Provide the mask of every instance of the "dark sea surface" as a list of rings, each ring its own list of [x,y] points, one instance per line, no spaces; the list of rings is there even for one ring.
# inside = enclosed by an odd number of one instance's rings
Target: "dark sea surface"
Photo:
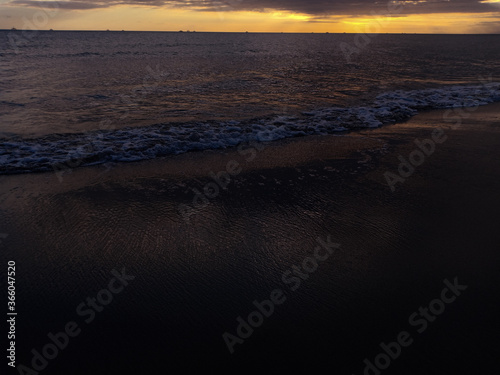
[[[0,151],[0,173],[10,173],[51,170],[54,164],[81,158],[81,165],[117,161],[135,161],[188,151],[229,147],[250,139],[271,140],[310,134],[326,134],[353,128],[374,127],[408,118],[421,109],[483,104],[500,99],[500,52],[498,35],[371,35],[364,38],[351,34],[273,34],[114,32],[40,32],[24,35],[19,31],[0,31],[0,141],[5,151]]]
[[[500,355],[499,291],[500,133],[499,103],[475,108],[500,99],[500,36],[388,35],[370,36],[369,44],[347,59],[342,49],[356,46],[354,34],[234,34],[102,32],[37,32],[27,44],[11,45],[13,31],[1,31],[0,36],[0,294],[7,297],[7,261],[16,262],[16,363],[36,371],[20,371],[6,367],[7,326],[4,322],[2,374],[58,375],[233,374],[435,375],[497,375]],[[440,126],[447,138],[392,192],[383,174],[398,173],[402,159],[418,152],[415,140],[428,140]],[[456,281],[468,287],[420,334],[408,318],[442,297],[446,282]],[[237,327],[279,288],[287,299],[229,351],[223,334],[239,335]],[[405,330],[414,341],[382,371],[367,370],[365,360],[373,361]],[[444,111],[430,111],[390,127],[381,125],[404,120],[424,109],[466,106],[459,128],[444,120]],[[72,321],[81,331],[53,356],[53,335],[65,331]],[[319,239],[341,245],[309,273]],[[241,168],[224,189],[214,181],[235,161]],[[109,297],[106,291],[117,287],[115,270],[131,276],[126,286]],[[297,290],[285,277],[298,269],[303,278]],[[22,173],[59,170],[62,163],[71,173]],[[243,153],[230,147],[243,142]],[[193,210],[187,221],[183,206]],[[2,297],[4,320],[8,300]],[[93,319],[89,308],[98,300]],[[89,168],[72,167],[113,162]],[[184,151],[226,149],[221,151],[188,152]],[[137,163],[120,162],[158,158]]]

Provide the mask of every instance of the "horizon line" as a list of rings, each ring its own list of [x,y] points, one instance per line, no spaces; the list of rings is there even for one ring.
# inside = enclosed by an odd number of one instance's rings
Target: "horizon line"
[[[112,30],[108,29],[91,29],[87,30],[83,29],[82,30],[74,29],[40,29],[36,30],[30,29],[21,29],[12,28],[8,29],[0,29],[0,31],[40,32],[139,32],[162,33],[220,33],[243,34],[319,34],[329,34],[340,35],[349,34],[356,35],[354,34],[381,35],[456,35],[500,35],[500,33],[432,33],[410,32],[396,32],[374,33],[363,33],[341,32],[290,32],[282,31],[284,32],[274,31],[209,31],[183,30],[131,30],[121,29],[123,30],[115,29]]]

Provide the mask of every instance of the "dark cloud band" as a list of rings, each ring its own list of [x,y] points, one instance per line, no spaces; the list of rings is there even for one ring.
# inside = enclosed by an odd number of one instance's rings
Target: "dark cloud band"
[[[264,11],[268,10],[285,11],[307,14],[314,16],[347,15],[391,14],[390,9],[398,9],[398,14],[454,13],[482,13],[499,12],[499,5],[478,0],[459,0],[401,1],[357,0],[353,1],[343,0],[193,0],[189,1],[171,0],[116,0],[104,1],[94,0],[62,1],[30,0],[12,0],[9,5],[33,7],[44,7],[79,10],[112,7],[118,5],[140,5],[154,7],[175,7],[190,8],[195,10],[214,11]]]

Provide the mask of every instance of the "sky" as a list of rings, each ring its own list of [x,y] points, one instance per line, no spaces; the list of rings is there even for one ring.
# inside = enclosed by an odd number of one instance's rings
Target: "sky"
[[[107,30],[175,31],[182,30],[237,32],[302,32],[413,33],[500,33],[500,0],[431,0],[427,1],[331,0],[122,0],[67,0],[61,1],[39,0],[0,0],[0,29],[16,29],[59,30]]]

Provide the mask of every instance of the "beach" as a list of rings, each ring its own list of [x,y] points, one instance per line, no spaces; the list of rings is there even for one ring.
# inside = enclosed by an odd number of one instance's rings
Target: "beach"
[[[0,176],[2,260],[17,262],[17,362],[30,367],[34,349],[41,351],[50,340],[47,334],[62,331],[68,322],[75,322],[82,331],[43,368],[46,374],[143,374],[154,368],[173,373],[190,373],[194,370],[283,372],[293,369],[311,373],[326,369],[335,374],[377,374],[377,370],[365,370],[383,351],[381,343],[395,342],[400,332],[407,332],[412,341],[378,370],[385,374],[494,374],[500,353],[497,335],[499,331],[498,214],[500,210],[500,103],[496,103],[452,113],[441,110],[423,112],[403,123],[339,134],[289,138],[274,142],[246,143],[234,148],[187,153],[132,163],[115,163],[79,168],[60,174],[52,172]],[[131,276],[127,285],[97,310],[90,323],[78,307],[107,287],[117,270]],[[281,290],[283,295],[247,338],[238,336],[238,316],[245,320],[256,308],[254,301],[272,300],[274,290]],[[411,315],[429,305],[440,307],[421,333]],[[339,247],[322,246],[328,257],[311,265],[317,246],[329,240]],[[442,289],[454,283],[467,287],[456,291],[454,300]],[[237,344],[228,345],[223,336],[226,332],[239,339]],[[299,277],[300,284],[288,282],[285,275]],[[436,297],[446,301],[432,305]]]

